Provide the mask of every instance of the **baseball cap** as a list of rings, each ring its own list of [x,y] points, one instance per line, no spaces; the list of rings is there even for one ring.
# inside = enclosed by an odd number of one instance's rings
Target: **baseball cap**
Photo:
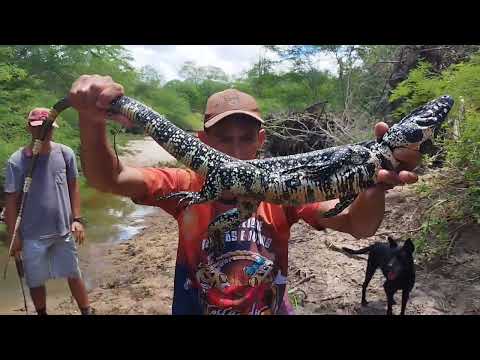
[[[27,117],[27,122],[28,120],[29,125],[33,126],[33,127],[42,125],[44,120],[48,117],[50,110],[46,108],[33,108],[35,109],[31,110]],[[52,123],[53,127],[58,128],[59,127],[56,121]]]
[[[204,127],[209,128],[226,117],[232,114],[245,114],[254,118],[263,124],[264,120],[261,118],[257,103],[253,97],[235,89],[228,89],[214,94],[208,98],[204,118]]]

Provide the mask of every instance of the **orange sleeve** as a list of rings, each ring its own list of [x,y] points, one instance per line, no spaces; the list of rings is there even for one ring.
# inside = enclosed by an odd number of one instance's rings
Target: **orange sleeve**
[[[159,201],[157,197],[166,195],[173,192],[186,191],[200,191],[203,181],[197,174],[190,170],[174,168],[137,168],[143,173],[145,183],[147,187],[147,192],[143,198],[132,198],[133,202],[143,205],[158,206],[176,218],[179,214],[176,199]]]
[[[318,220],[319,214],[321,210],[321,203],[314,203],[296,207],[287,207],[286,210],[287,219],[291,227],[295,222],[297,222],[301,219],[313,227],[318,230],[324,230],[325,228],[319,224]]]

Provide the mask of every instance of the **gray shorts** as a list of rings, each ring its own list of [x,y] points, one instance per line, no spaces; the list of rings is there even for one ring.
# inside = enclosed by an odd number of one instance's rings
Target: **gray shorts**
[[[24,240],[22,249],[25,277],[28,288],[33,288],[43,286],[47,280],[58,278],[77,278],[81,277],[78,261],[78,255],[75,241],[71,233],[66,236],[39,240]]]

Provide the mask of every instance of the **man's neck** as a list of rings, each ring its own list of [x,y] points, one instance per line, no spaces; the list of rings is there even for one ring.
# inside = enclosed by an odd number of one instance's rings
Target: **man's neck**
[[[50,140],[48,141],[44,141],[44,143],[43,143],[39,153],[42,154],[48,154],[51,150],[52,146]],[[33,139],[32,141],[28,147],[31,150],[33,150]]]
[[[218,201],[223,204],[226,205],[236,205],[238,202],[239,201],[235,198],[231,199],[219,199]]]

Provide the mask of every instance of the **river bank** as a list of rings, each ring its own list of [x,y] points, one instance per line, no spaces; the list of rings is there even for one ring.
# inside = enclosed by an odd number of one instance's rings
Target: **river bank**
[[[376,273],[370,284],[368,293],[369,307],[360,307],[361,285],[365,274],[366,256],[351,257],[335,250],[343,246],[359,248],[377,241],[384,241],[387,234],[402,241],[419,230],[421,215],[429,207],[429,202],[416,194],[411,185],[390,190],[387,195],[385,218],[376,236],[366,239],[356,240],[352,236],[332,231],[317,231],[301,221],[292,227],[290,245],[288,287],[290,298],[297,314],[384,315],[386,307],[386,298],[382,287],[384,279],[380,272]],[[150,207],[137,207],[139,227],[126,238],[114,241],[92,244],[87,252],[82,253],[80,259],[81,268],[88,283],[91,303],[97,314],[171,314],[175,260],[177,251],[178,231],[176,221],[162,210]],[[480,245],[478,241],[479,227],[464,228],[452,246],[451,255],[447,260],[434,264],[417,264],[417,281],[406,311],[407,315],[464,314],[480,314],[480,278],[477,273],[480,268]],[[148,138],[135,143],[121,160],[131,165],[152,166],[169,160],[152,158],[153,154],[162,154],[162,149]],[[49,312],[53,314],[79,314],[75,304],[69,295],[58,298],[49,298]],[[419,182],[428,181],[428,176],[422,176]],[[400,305],[395,305],[394,313],[398,314]],[[401,302],[397,293],[397,304]],[[16,310],[9,313],[22,313]]]

